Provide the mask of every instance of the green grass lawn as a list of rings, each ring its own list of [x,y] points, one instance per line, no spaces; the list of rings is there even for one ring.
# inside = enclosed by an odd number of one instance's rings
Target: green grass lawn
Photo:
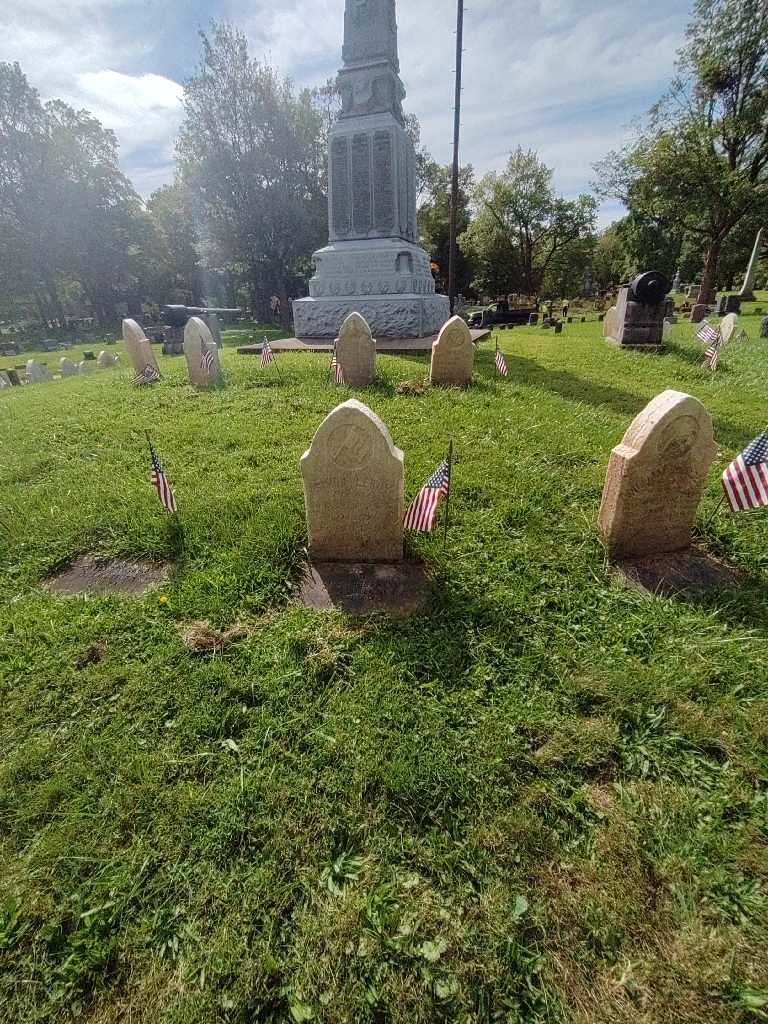
[[[527,1022],[753,1022],[768,1019],[768,606],[768,516],[712,516],[723,467],[768,422],[768,341],[757,340],[759,318],[746,316],[749,342],[728,347],[715,376],[700,368],[701,350],[688,323],[676,326],[664,356],[643,356],[610,348],[595,323],[568,325],[560,336],[527,327],[498,333],[511,376],[493,377],[493,344],[479,350],[472,390],[397,394],[396,383],[425,377],[427,358],[380,357],[378,386],[361,393],[329,384],[327,355],[281,354],[280,374],[226,348],[226,388],[199,395],[186,384],[183,358],[161,358],[162,382],[133,390],[128,367],[0,393],[0,881],[0,1020],[151,1023],[306,1021],[384,1024]],[[428,565],[433,588],[428,614],[399,622],[311,613],[290,602],[306,539],[298,461],[325,414],[353,394],[380,414],[405,456],[407,494],[412,497],[455,440],[455,462],[450,538],[418,536],[409,545]],[[698,396],[712,413],[720,449],[696,527],[700,544],[745,572],[744,588],[694,601],[648,598],[610,585],[595,524],[609,452],[647,401],[669,386]],[[173,534],[149,484],[145,431],[149,429],[176,490],[188,543],[171,582],[142,600],[55,598],[39,587],[44,576],[82,550],[161,558],[172,553]],[[179,629],[200,618],[221,629],[239,621],[248,635],[214,658],[186,648]]]

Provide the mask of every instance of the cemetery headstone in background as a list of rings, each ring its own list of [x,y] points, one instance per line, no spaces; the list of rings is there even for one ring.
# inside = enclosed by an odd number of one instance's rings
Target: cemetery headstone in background
[[[125,319],[122,323],[122,332],[127,353],[134,371],[138,375],[143,373],[148,366],[159,372],[159,367],[149,339],[147,339],[141,326],[134,319]]]
[[[709,313],[709,307],[705,304],[695,304],[691,312],[690,319],[690,323],[701,323]]]
[[[191,317],[184,328],[184,336],[183,349],[187,364],[190,382],[197,388],[204,389],[216,386],[220,377],[220,368],[218,348],[211,332],[206,323],[200,317]]]
[[[79,374],[84,374],[93,372],[94,368],[94,362],[89,360],[82,360],[78,365],[78,370]]]
[[[728,313],[723,319],[720,325],[720,332],[723,346],[727,345],[732,339],[735,333],[738,323],[738,317],[736,313]]]
[[[62,377],[66,377],[75,376],[79,373],[77,365],[69,359],[65,357],[61,357],[59,361],[59,371]]]
[[[722,317],[731,314],[739,314],[741,307],[741,298],[737,295],[724,295],[719,299],[718,306],[718,315]]]
[[[668,389],[652,400],[633,421],[621,442],[611,453],[599,516],[599,524],[611,558],[620,559],[674,552],[688,548],[691,543],[691,532],[710,466],[716,454],[711,416],[700,401],[689,395]]]
[[[395,562],[403,559],[404,475],[404,455],[395,445],[384,423],[365,405],[355,400],[349,400],[335,408],[322,422],[300,464],[303,477],[310,559],[321,562]]]
[[[603,338],[611,338],[615,329],[617,306],[611,306],[601,318],[603,322]]]
[[[754,294],[754,289],[756,277],[761,255],[763,229],[761,227],[758,231],[750,260],[742,287],[740,293],[740,299],[744,301],[753,301],[755,297]]]
[[[119,364],[119,358],[103,350],[102,349],[97,359],[97,365],[101,368],[111,368]]]
[[[353,312],[344,320],[336,342],[336,357],[342,369],[345,384],[356,387],[371,385],[376,379],[376,345],[367,322],[360,314]]]
[[[11,381],[8,375],[5,371],[0,371],[0,388],[9,388],[12,386]]]
[[[33,359],[29,359],[26,364],[26,377],[28,383],[42,383],[51,380],[52,376],[47,368]]]
[[[471,384],[474,358],[474,347],[470,330],[462,318],[454,316],[445,323],[432,347],[430,378],[432,385],[467,386]]]
[[[761,322],[760,337],[763,338],[768,338],[768,316],[766,316]]]
[[[650,271],[638,275],[630,284],[622,286],[619,293],[611,326],[612,330],[606,337],[622,347],[648,351],[658,351],[663,341],[663,326],[666,307],[666,297],[669,286],[667,279],[658,271]]]

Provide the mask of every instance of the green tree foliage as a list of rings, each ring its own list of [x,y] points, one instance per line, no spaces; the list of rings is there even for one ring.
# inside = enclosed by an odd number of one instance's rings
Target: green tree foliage
[[[118,167],[116,137],[86,111],[76,111],[58,100],[43,104],[18,65],[0,64],[0,236],[9,258],[1,261],[0,278],[4,284],[33,297],[40,316],[62,321],[64,313],[61,296],[68,282],[76,281],[102,323],[114,318],[116,302],[136,298],[146,260],[154,245],[153,229],[133,188]]]
[[[289,80],[281,79],[272,68],[249,57],[245,36],[228,24],[214,24],[210,34],[201,33],[203,52],[201,66],[185,86],[184,101],[186,115],[177,146],[182,183],[198,216],[201,235],[210,243],[219,263],[242,274],[252,302],[264,313],[270,294],[297,294],[309,272],[309,255],[325,242],[327,233],[326,156],[327,117],[306,90],[297,95]]]
[[[451,167],[440,165],[429,159],[423,169],[424,182],[422,194],[426,197],[419,208],[417,217],[421,243],[440,268],[440,274],[447,281],[449,265],[451,189]],[[459,199],[457,207],[457,234],[460,239],[470,223],[469,203],[473,187],[473,169],[470,165],[460,168]],[[457,253],[457,292],[464,292],[468,289],[474,273],[471,257],[459,247]]]
[[[597,203],[592,196],[582,195],[572,201],[556,196],[552,183],[553,172],[532,152],[519,148],[510,156],[506,169],[500,173],[490,173],[479,182],[473,194],[473,205],[477,215],[462,236],[462,250],[475,261],[476,271],[475,283],[479,290],[494,294],[513,292],[535,296],[541,293],[546,275],[556,260],[561,260],[571,248],[595,231]]]
[[[626,264],[627,258],[625,241],[622,231],[622,222],[615,222],[603,231],[597,239],[591,255],[591,269],[594,286],[601,292],[609,290],[629,276],[626,272]]]
[[[159,246],[159,257],[155,262],[155,270],[150,292],[159,303],[175,303],[197,305],[202,299],[204,289],[199,240],[192,211],[189,207],[189,199],[179,182],[163,186],[152,194],[147,203],[147,209],[153,223]]]
[[[651,110],[647,123],[631,146],[609,156],[598,167],[603,192],[620,198],[641,221],[654,223],[664,233],[672,227],[696,243],[704,264],[699,302],[711,302],[718,279],[718,265],[727,239],[739,223],[764,201],[768,190],[768,7],[763,0],[696,0],[685,49],[679,54],[678,73],[667,95]]]

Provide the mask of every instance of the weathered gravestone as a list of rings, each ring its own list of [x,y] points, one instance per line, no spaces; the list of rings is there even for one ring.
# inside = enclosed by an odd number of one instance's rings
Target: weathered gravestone
[[[601,318],[603,323],[603,338],[612,338],[616,329],[616,314],[617,310],[616,306],[611,306]]]
[[[430,374],[431,383],[437,385],[446,385],[467,386],[471,384],[474,358],[474,347],[470,331],[465,321],[458,316],[454,316],[445,323],[432,347]]]
[[[738,316],[734,313],[728,313],[722,320],[720,326],[720,333],[722,341],[722,346],[726,345],[733,339],[738,323]]]
[[[191,317],[185,326],[183,349],[187,364],[190,381],[196,388],[203,389],[216,386],[220,378],[220,368],[218,348],[211,332],[206,323],[200,317]]]
[[[760,336],[762,338],[768,338],[768,315],[761,321]]]
[[[694,305],[690,315],[690,323],[701,323],[709,313],[709,307],[705,304],[698,304]]]
[[[59,361],[59,371],[62,377],[69,377],[78,375],[78,368],[76,364],[66,357],[61,357]]]
[[[79,374],[85,374],[93,372],[94,368],[94,363],[91,361],[83,359],[77,366]]]
[[[654,555],[682,550],[690,546],[692,528],[711,464],[716,454],[711,417],[700,401],[689,395],[669,389],[652,400],[633,421],[621,442],[611,453],[599,516],[599,525],[612,560]]]
[[[47,367],[33,359],[29,359],[26,364],[26,376],[28,384],[46,382],[52,379],[52,375]]]
[[[97,365],[101,368],[111,368],[119,364],[119,357],[113,355],[102,349],[97,359]]]
[[[336,407],[322,422],[300,464],[303,479],[310,557],[313,562],[395,562],[403,559],[404,476],[404,455],[395,447],[384,423],[365,405],[353,399]]]
[[[718,315],[722,317],[731,314],[740,314],[741,300],[739,295],[723,295],[718,302]]]
[[[11,381],[8,375],[5,371],[0,371],[0,389],[9,388],[12,386]]]
[[[21,386],[22,382],[17,369],[13,368],[14,369],[7,369],[4,371],[10,382],[12,386]]]
[[[370,385],[376,380],[376,343],[372,336],[368,323],[360,314],[353,312],[344,320],[335,343],[337,359],[342,368],[345,383],[352,386],[359,387]]]
[[[665,276],[655,270],[639,274],[632,282],[621,287],[619,293],[612,322],[612,329],[606,338],[622,347],[648,351],[656,351],[660,348],[663,340],[663,326],[666,304],[666,297],[669,285]]]
[[[686,294],[688,299],[697,298],[700,290],[700,285],[696,284],[691,284],[688,288]]]
[[[122,332],[127,353],[134,371],[137,376],[143,375],[148,368],[155,371],[159,377],[160,373],[158,364],[150,342],[146,337],[141,326],[134,319],[125,319],[122,323]]]

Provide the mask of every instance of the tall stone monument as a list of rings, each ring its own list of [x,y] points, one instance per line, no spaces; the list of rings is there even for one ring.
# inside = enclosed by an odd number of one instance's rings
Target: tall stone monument
[[[338,80],[343,109],[329,136],[329,244],[312,255],[316,271],[310,282],[310,296],[293,302],[295,334],[299,339],[335,339],[344,320],[352,311],[362,314],[376,337],[422,338],[436,333],[449,316],[448,296],[436,295],[429,257],[417,244],[415,173],[415,150],[404,126],[402,106],[405,90],[399,76],[395,0],[346,0],[342,67]]]
[[[758,266],[761,256],[761,249],[763,230],[762,228],[758,230],[752,254],[740,293],[741,300],[746,301],[754,301],[754,287]]]

